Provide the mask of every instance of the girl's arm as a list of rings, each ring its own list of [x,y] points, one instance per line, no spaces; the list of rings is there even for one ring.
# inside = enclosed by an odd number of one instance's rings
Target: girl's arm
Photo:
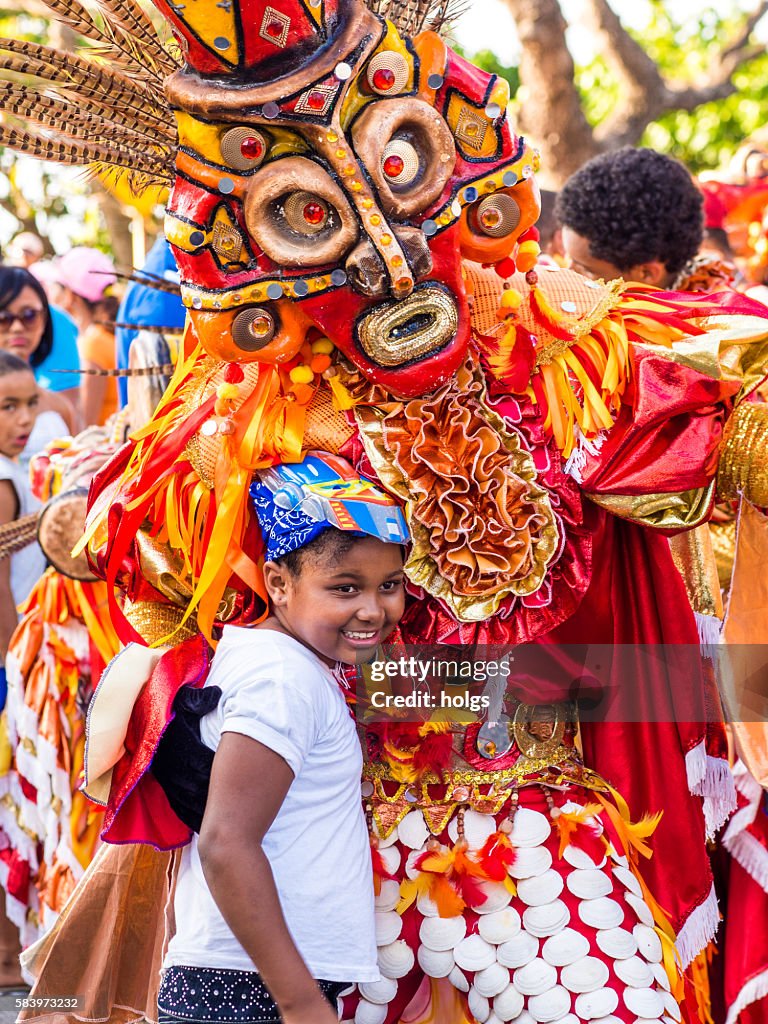
[[[7,652],[9,642],[18,622],[18,616],[11,591],[10,582],[10,557],[0,559],[0,668],[4,662]],[[19,503],[15,488],[10,480],[0,480],[0,525],[4,525],[16,519],[18,515]]]
[[[227,732],[223,734],[213,764],[209,794],[199,839],[199,852],[204,875],[213,897],[227,924],[253,961],[276,1003],[286,1024],[337,1024],[338,1018],[316,985],[291,938],[282,911],[271,868],[262,848],[262,840],[274,819],[293,780],[293,773],[284,759],[263,744],[242,735]],[[318,929],[323,926],[318,916]]]

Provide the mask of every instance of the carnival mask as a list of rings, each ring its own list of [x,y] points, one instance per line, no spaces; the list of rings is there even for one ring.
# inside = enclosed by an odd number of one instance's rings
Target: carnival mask
[[[539,212],[532,153],[510,128],[506,115],[508,84],[459,58],[430,30],[408,40],[357,0],[293,0],[274,7],[259,0],[193,0],[173,5],[156,0],[178,38],[188,64],[167,81],[167,95],[176,112],[179,132],[176,178],[167,210],[166,233],[174,248],[194,329],[206,350],[220,360],[287,363],[307,341],[325,336],[368,377],[401,398],[425,393],[448,379],[464,358],[471,322],[461,266],[462,257],[492,264],[507,258]]]

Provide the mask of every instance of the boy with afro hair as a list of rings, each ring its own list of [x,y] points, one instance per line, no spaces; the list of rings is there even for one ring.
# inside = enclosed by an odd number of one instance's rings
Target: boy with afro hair
[[[557,199],[556,214],[562,226],[563,246],[574,270],[588,277],[610,280],[618,277],[663,288],[674,288],[683,271],[698,252],[703,236],[703,197],[687,169],[673,158],[649,149],[625,147],[593,158],[567,181]]]

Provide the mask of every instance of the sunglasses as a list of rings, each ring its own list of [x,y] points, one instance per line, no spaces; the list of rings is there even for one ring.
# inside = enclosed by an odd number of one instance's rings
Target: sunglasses
[[[8,310],[0,310],[0,330],[9,330],[15,321],[19,321],[24,326],[30,326],[38,321],[42,318],[44,311],[42,308],[34,308],[28,307],[17,313],[12,312]]]

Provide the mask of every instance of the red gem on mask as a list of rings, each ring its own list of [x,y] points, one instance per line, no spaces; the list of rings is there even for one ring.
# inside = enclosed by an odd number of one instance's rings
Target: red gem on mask
[[[308,202],[303,208],[303,216],[308,224],[315,225],[322,223],[326,215],[326,211],[322,204],[315,202]]]
[[[264,30],[267,34],[275,38],[279,38],[282,35],[284,27],[282,22],[276,19],[273,19],[267,23]]]
[[[326,105],[327,99],[325,94],[319,91],[312,91],[307,98],[307,106],[313,110],[323,110]]]
[[[243,157],[249,160],[255,160],[262,156],[264,149],[264,145],[262,140],[255,136],[248,136],[243,139],[240,144],[240,150]]]
[[[403,172],[405,165],[403,158],[397,154],[392,154],[383,160],[383,169],[386,176],[390,178],[395,178]]]
[[[375,89],[379,91],[386,91],[392,88],[395,82],[395,74],[391,69],[382,67],[376,70],[372,77],[372,84]]]

